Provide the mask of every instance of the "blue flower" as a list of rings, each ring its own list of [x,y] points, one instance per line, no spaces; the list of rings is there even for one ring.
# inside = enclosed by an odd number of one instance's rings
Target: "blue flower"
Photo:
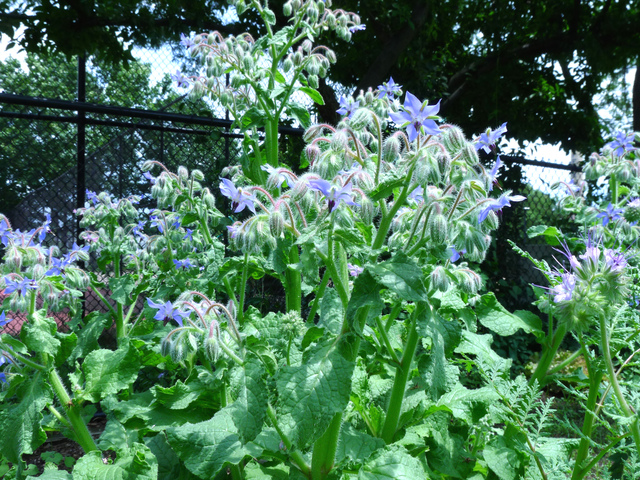
[[[487,153],[491,153],[491,149],[495,144],[500,137],[507,131],[506,122],[501,125],[501,126],[494,130],[489,129],[480,135],[480,136],[476,141],[474,145],[477,151],[481,149]]]
[[[526,197],[519,195],[509,196],[506,192],[497,199],[493,199],[489,200],[488,205],[479,212],[478,219],[478,223],[482,223],[486,218],[491,211],[501,211],[503,207],[511,206],[511,202],[518,202],[522,201],[526,199]]]
[[[621,218],[621,214],[624,213],[622,209],[616,209],[610,202],[605,210],[597,214],[595,218],[602,218],[602,225],[605,226],[611,221],[615,221]]]
[[[100,202],[96,193],[87,189],[85,192],[85,193],[87,200],[91,201],[94,205],[96,205]]]
[[[634,133],[627,134],[620,131],[615,133],[615,140],[611,141],[604,146],[613,149],[613,154],[620,157],[626,152],[636,150],[633,146],[634,137]]]
[[[382,84],[377,87],[379,92],[378,97],[379,99],[388,98],[393,99],[395,95],[401,95],[401,86],[395,83],[392,77],[390,77],[389,81]]]
[[[222,177],[220,185],[219,186],[221,193],[232,201],[232,208],[235,213],[238,213],[247,208],[255,214],[255,205],[256,200],[255,196],[246,192],[241,188],[236,188],[232,181]]]
[[[171,75],[171,79],[177,83],[177,88],[187,87],[189,84],[188,78],[181,73],[180,70],[177,70],[176,73]]]
[[[197,46],[191,37],[186,36],[185,34],[181,33],[180,36],[181,40],[180,42],[183,46],[192,50]]]
[[[152,176],[149,172],[144,172],[143,175],[143,177],[147,179],[152,185],[156,183],[156,178]]]
[[[341,108],[337,109],[337,113],[343,116],[348,116],[346,117],[351,118],[353,114],[359,107],[359,102],[354,100],[350,97],[341,96],[339,101]]]
[[[449,253],[449,260],[453,263],[459,260],[462,256],[463,255],[467,253],[465,249],[457,250],[454,246],[447,248],[447,252]]]
[[[357,24],[359,25],[354,25],[350,27],[349,28],[349,32],[354,33],[357,31],[363,31],[366,29],[366,25],[364,24]]]
[[[267,164],[261,166],[261,170],[268,172],[269,176],[275,178],[276,180],[275,182],[279,188],[288,180],[287,175],[281,172],[281,169],[272,166]]]
[[[10,277],[5,277],[6,288],[4,293],[8,295],[14,292],[19,291],[21,296],[26,296],[27,290],[37,290],[38,286],[36,282],[26,277],[20,281],[12,281]]]
[[[440,131],[434,119],[438,118],[437,116],[440,106],[440,101],[434,105],[428,105],[427,101],[421,102],[411,93],[407,92],[404,104],[401,111],[390,114],[391,119],[402,128],[407,128],[408,137],[411,142],[417,138],[419,133],[423,132],[432,135],[438,135]]]
[[[172,259],[176,267],[176,269],[184,268],[185,269],[194,267],[193,263],[192,265],[189,259],[181,260]]]
[[[158,311],[154,317],[155,320],[164,321],[175,320],[182,328],[183,324],[183,320],[189,316],[189,312],[183,311],[176,307],[169,301],[164,303],[159,303],[153,302],[150,298],[146,301],[151,308],[158,309]]]
[[[186,233],[184,237],[183,236],[183,240],[186,240],[193,241],[193,230],[189,229],[191,228],[186,228]]]
[[[503,164],[500,158],[500,156],[498,156],[494,165],[489,173],[489,181],[490,179],[489,191],[493,191],[493,186],[497,184],[497,178],[499,169],[503,166]]]
[[[420,203],[424,201],[424,190],[422,186],[418,186],[409,194],[407,198],[412,200],[418,203]]]
[[[12,235],[11,230],[9,226],[7,221],[3,218],[0,222],[0,241],[6,246],[8,246],[9,239]]]
[[[143,233],[142,229],[143,229],[146,224],[146,221],[142,220],[140,221],[139,221],[137,225],[135,225],[132,229],[132,233],[135,235],[141,236]]]
[[[64,276],[64,270],[71,262],[69,253],[61,259],[55,258],[55,257],[51,259],[52,266],[45,274],[45,276]]]
[[[6,319],[6,316],[4,310],[0,315],[0,327],[2,327],[6,325],[14,319]]]
[[[363,272],[364,268],[354,264],[348,263],[347,265],[349,273],[350,276],[355,277],[356,277]]]
[[[359,206],[358,204],[353,201],[351,194],[352,184],[348,183],[344,186],[340,188],[323,179],[313,179],[308,181],[309,187],[314,190],[319,191],[324,195],[328,202],[329,213],[331,212],[342,202],[348,205]]]
[[[156,216],[151,216],[150,219],[150,226],[155,227],[157,227],[160,232],[160,233],[164,233],[164,226],[161,219],[160,219]]]

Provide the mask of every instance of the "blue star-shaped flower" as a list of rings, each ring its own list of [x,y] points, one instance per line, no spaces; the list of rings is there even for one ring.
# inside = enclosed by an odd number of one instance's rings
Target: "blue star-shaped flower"
[[[421,102],[411,93],[407,92],[404,104],[401,111],[390,114],[391,119],[402,128],[407,128],[408,137],[411,142],[415,140],[421,132],[432,135],[438,135],[440,131],[434,119],[438,118],[437,116],[440,106],[440,101],[434,105],[428,105],[427,101]]]

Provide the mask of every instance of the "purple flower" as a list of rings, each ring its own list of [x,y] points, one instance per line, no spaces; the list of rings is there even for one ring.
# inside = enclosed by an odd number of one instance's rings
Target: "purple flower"
[[[627,267],[628,263],[624,255],[620,251],[613,249],[605,249],[604,252],[605,264],[609,267],[611,271],[620,272]]]
[[[390,114],[391,119],[402,128],[407,128],[409,141],[414,141],[417,137],[419,133],[424,132],[431,135],[438,135],[440,131],[434,119],[439,111],[440,105],[440,101],[434,105],[428,105],[427,101],[421,102],[411,93],[407,92],[402,111]]]
[[[503,207],[511,206],[511,202],[518,202],[522,201],[526,199],[526,197],[519,195],[510,196],[505,193],[497,199],[493,199],[489,200],[488,205],[479,212],[478,219],[478,223],[482,223],[486,218],[491,211],[500,211]]]
[[[487,153],[491,153],[491,149],[495,144],[500,137],[507,131],[506,122],[501,125],[501,126],[494,130],[489,129],[480,135],[480,136],[476,141],[474,145],[477,151],[481,149]]]
[[[355,277],[356,277],[363,272],[364,268],[357,265],[354,265],[350,263],[347,264],[347,265],[349,273],[350,276]]]
[[[424,195],[424,190],[422,186],[418,186],[409,194],[407,198],[419,203],[420,203],[424,201],[423,193]]]
[[[192,49],[191,50],[197,46],[191,37],[186,36],[185,34],[181,33],[179,37],[181,38],[180,43],[186,48]]]
[[[615,140],[611,141],[604,146],[613,149],[613,154],[620,157],[626,152],[636,150],[633,146],[634,137],[634,133],[627,134],[621,131],[615,133]]]
[[[459,260],[462,256],[463,255],[467,253],[465,248],[458,250],[453,246],[447,249],[448,252],[450,256],[449,260],[453,263]]]
[[[51,259],[52,266],[45,274],[45,276],[64,276],[64,271],[67,266],[71,264],[70,253],[61,259],[55,258],[55,257]]]
[[[366,25],[364,24],[358,24],[360,25],[356,25],[349,27],[349,32],[354,33],[357,31],[363,31],[366,29]]]
[[[27,290],[37,290],[38,286],[36,282],[26,277],[20,281],[12,281],[10,277],[5,277],[6,288],[4,293],[8,295],[16,291],[19,291],[21,296],[26,296]]]
[[[183,240],[186,240],[193,241],[193,230],[189,229],[191,228],[186,228],[186,233],[184,237],[183,236]]]
[[[11,236],[11,231],[7,222],[4,218],[0,221],[0,241],[6,246],[8,245],[9,239]]]
[[[623,213],[623,209],[616,209],[610,202],[605,210],[597,214],[595,218],[602,218],[602,223],[604,227],[611,221],[615,221],[621,218],[621,214]]]
[[[345,96],[341,96],[339,101],[341,108],[337,110],[337,113],[343,116],[348,116],[346,117],[351,118],[353,114],[359,106],[359,101],[354,101],[351,97],[347,98]]]
[[[45,238],[47,233],[51,231],[49,227],[50,227],[51,222],[51,218],[50,214],[46,213],[46,219],[42,226],[39,230],[38,237],[39,242],[41,243],[43,242]]]
[[[85,193],[87,200],[91,201],[96,206],[99,201],[97,194],[95,192],[88,190],[87,189]]]
[[[0,326],[1,328],[13,320],[11,319],[6,319],[6,316],[4,310],[0,315]]]
[[[177,83],[177,88],[187,87],[189,84],[188,78],[181,73],[179,69],[178,69],[175,74],[171,75],[171,79]]]
[[[147,300],[148,305],[152,308],[158,309],[158,311],[154,317],[155,320],[164,321],[175,320],[181,328],[183,325],[183,320],[189,316],[189,312],[183,311],[176,307],[169,301],[162,303],[158,303],[154,302],[150,299]]]
[[[184,268],[185,269],[194,267],[194,266],[190,261],[189,259],[181,260],[172,259],[176,267],[176,269]]]
[[[232,208],[235,213],[239,213],[246,207],[255,214],[256,213],[254,204],[256,200],[255,196],[246,192],[240,188],[236,188],[232,181],[225,178],[222,178],[219,186],[222,194],[232,200]]]
[[[392,77],[390,77],[389,81],[382,84],[377,87],[379,92],[378,97],[379,99],[388,98],[393,99],[395,95],[401,95],[401,86],[395,83]]]
[[[227,228],[230,238],[233,239],[237,236],[241,227],[241,223],[239,222],[234,223],[234,224],[227,226]]]
[[[351,196],[351,191],[352,187],[351,183],[348,183],[344,186],[340,188],[323,179],[313,179],[308,181],[309,188],[320,192],[327,198],[329,211],[330,213],[338,206],[341,201],[348,205],[359,206],[358,204],[354,202]]]
[[[164,226],[161,219],[160,219],[156,216],[151,216],[150,219],[150,226],[155,227],[157,227],[160,232],[160,233],[164,233]]]
[[[135,225],[132,229],[132,233],[139,236],[143,234],[142,230],[146,224],[146,221],[142,220],[140,221],[139,221],[137,225]]]
[[[143,175],[143,177],[147,179],[152,185],[156,183],[156,178],[152,176],[149,172],[144,172]]]
[[[497,185],[497,177],[499,169],[503,166],[503,164],[500,158],[500,156],[498,156],[494,165],[489,173],[490,182],[489,191],[492,191],[494,185]]]
[[[554,295],[554,300],[557,304],[557,302],[567,301],[571,300],[576,284],[576,279],[574,274],[568,273],[563,273],[559,274],[561,282],[549,291]]]

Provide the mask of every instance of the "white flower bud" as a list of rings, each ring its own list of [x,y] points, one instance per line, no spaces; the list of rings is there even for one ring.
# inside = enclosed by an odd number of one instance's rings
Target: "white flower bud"
[[[447,239],[448,226],[446,218],[441,214],[435,214],[430,217],[428,226],[429,230],[430,238],[433,243],[438,245],[446,243]]]
[[[449,288],[451,282],[446,270],[443,266],[436,266],[429,276],[430,282],[432,287],[437,290],[444,292]]]
[[[292,6],[290,0],[283,5],[283,12],[284,16],[288,17],[292,15]]]
[[[285,221],[282,213],[277,210],[273,211],[269,217],[269,226],[271,234],[275,237],[278,238],[282,236],[284,232],[285,228]]]

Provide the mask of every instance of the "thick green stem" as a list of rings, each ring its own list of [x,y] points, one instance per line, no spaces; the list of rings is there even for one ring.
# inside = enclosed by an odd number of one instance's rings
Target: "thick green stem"
[[[638,417],[628,404],[618,381],[611,357],[611,352],[609,342],[609,335],[605,317],[603,314],[600,319],[601,348],[609,379],[611,385],[614,393],[625,415],[630,418],[633,418],[629,428],[632,435],[638,451],[640,451],[640,427],[638,423]]]
[[[116,334],[118,346],[120,346],[121,339],[126,336],[125,327],[123,306],[124,305],[117,301],[116,310],[116,314],[115,318],[116,326]],[[119,255],[114,255],[114,277],[117,279],[121,277],[120,259]]]
[[[301,307],[302,292],[301,287],[301,273],[288,267],[285,273],[286,289],[285,287],[286,300],[286,306],[287,312],[294,311],[301,313]],[[289,253],[289,264],[296,264],[300,261],[298,249],[298,245],[293,245]]]
[[[278,164],[278,117],[267,119],[265,126],[265,140],[266,160],[267,164],[276,167]]]
[[[283,442],[289,453],[289,456],[292,461],[303,474],[306,478],[311,478],[311,470],[300,452],[296,449],[295,449],[287,435],[282,431],[278,424],[275,411],[271,405],[268,405],[267,414],[270,420]]]
[[[237,319],[239,324],[242,325],[243,323],[243,319],[244,309],[246,290],[246,286],[248,279],[248,262],[249,258],[248,253],[245,253],[243,266],[242,277],[240,288],[240,295],[238,307],[237,312]]]
[[[542,356],[534,372],[529,381],[530,386],[536,379],[540,386],[544,386],[546,383],[546,376],[550,366],[554,359],[558,349],[564,338],[568,330],[567,324],[563,322],[559,324],[552,337],[550,342],[546,343]]]
[[[618,182],[616,178],[612,175],[609,179],[609,185],[611,197],[611,203],[615,205],[618,201],[619,194],[618,187]]]
[[[99,450],[79,412],[79,407],[73,403],[59,375],[53,367],[49,373],[49,381],[65,410],[78,443],[83,449],[85,453],[90,451]]]
[[[431,317],[431,310],[430,306],[423,303],[418,303],[413,313],[409,329],[407,341],[401,361],[396,370],[396,374],[387,412],[384,425],[382,431],[382,439],[388,444],[392,443],[397,429],[409,374],[411,370],[411,365],[417,348],[419,337],[416,326],[418,316],[425,313]]]
[[[322,436],[315,442],[312,455],[311,474],[312,480],[320,480],[325,479],[332,469],[334,464],[335,455],[337,448],[339,433],[342,422],[342,412],[338,412],[334,416],[329,426]]]
[[[329,271],[328,269],[325,269],[321,282],[315,297],[308,316],[307,319],[307,323],[311,323],[314,322],[315,316],[319,307],[321,298],[322,300],[326,287],[330,278]]]
[[[582,466],[588,456],[589,450],[591,443],[591,436],[594,422],[596,417],[595,412],[600,389],[599,389],[603,374],[600,370],[594,369],[583,341],[580,338],[581,344],[581,350],[586,364],[590,382],[589,387],[589,391],[582,431],[582,437],[579,444],[574,468],[572,475],[571,480],[581,480],[590,471]]]

